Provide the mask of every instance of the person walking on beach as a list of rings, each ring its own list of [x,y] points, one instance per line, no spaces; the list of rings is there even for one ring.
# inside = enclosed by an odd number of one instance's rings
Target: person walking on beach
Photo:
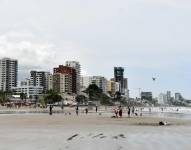
[[[76,114],[77,116],[79,112],[79,108],[77,104],[76,109]]]
[[[86,116],[88,113],[88,108],[86,108],[85,110]]]
[[[130,114],[131,110],[129,106],[128,108],[128,116],[130,119]]]
[[[115,118],[118,118],[118,110],[119,109],[115,108],[113,110],[115,114]]]
[[[49,115],[52,115],[52,111],[53,107],[51,104],[49,107]]]
[[[98,106],[96,104],[96,114],[98,110]]]
[[[132,113],[134,116],[135,111],[135,107],[133,107],[132,109]]]
[[[122,118],[122,108],[123,107],[119,106],[119,117]]]

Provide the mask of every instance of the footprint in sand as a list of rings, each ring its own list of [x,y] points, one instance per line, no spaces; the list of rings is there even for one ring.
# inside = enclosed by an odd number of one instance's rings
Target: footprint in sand
[[[95,136],[91,137],[93,138],[96,138],[104,135],[103,134],[102,132],[101,134],[99,134]]]
[[[67,141],[71,141],[72,140],[76,137],[80,135],[76,134],[72,136],[67,139]]]

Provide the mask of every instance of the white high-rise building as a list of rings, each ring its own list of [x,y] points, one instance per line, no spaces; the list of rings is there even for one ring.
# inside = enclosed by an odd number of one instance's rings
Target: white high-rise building
[[[48,86],[49,82],[49,78],[50,72],[38,71],[31,71],[30,74],[30,85],[35,86],[39,86],[43,87],[44,92],[48,90],[49,89]]]
[[[160,93],[158,97],[158,103],[161,104],[167,104],[167,95],[163,93]]]
[[[17,86],[18,70],[18,61],[14,59],[6,58],[2,58],[4,59],[0,59],[0,90],[5,91],[11,91],[12,88]]]
[[[79,62],[75,61],[66,61],[66,66],[74,68],[76,71],[76,93],[79,94],[80,90],[80,85],[81,71],[81,66]]]
[[[95,84],[105,93],[107,93],[107,79],[105,77],[99,76],[90,76],[86,77],[82,77],[81,80],[81,86],[84,90],[91,84]]]

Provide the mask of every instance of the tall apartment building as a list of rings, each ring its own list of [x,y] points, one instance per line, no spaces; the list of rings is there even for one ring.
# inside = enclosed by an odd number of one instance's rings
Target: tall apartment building
[[[80,92],[80,85],[81,71],[81,66],[79,62],[75,61],[66,61],[66,66],[74,68],[76,71],[76,93],[79,94]]]
[[[158,103],[161,104],[167,104],[167,95],[163,93],[160,93],[158,97]]]
[[[126,93],[125,92],[124,85],[124,68],[120,67],[114,67],[114,79],[116,83],[117,81],[120,85],[120,90],[118,91],[122,94]]]
[[[49,80],[48,79],[50,74],[49,72],[39,71],[31,71],[30,74],[30,85],[35,86],[39,86],[43,87],[43,90],[44,92],[48,90],[48,84]]]
[[[65,83],[68,87],[69,91],[67,92],[70,94],[74,94],[78,93],[76,91],[76,70],[74,68],[66,66],[61,65],[60,64],[58,68],[54,68],[54,74],[60,73],[61,74],[67,76],[68,80],[65,81]],[[53,90],[55,87],[54,83],[55,85],[54,76],[53,79],[53,88],[54,86]]]
[[[166,93],[167,97],[167,98],[168,103],[171,99],[171,91],[167,91],[167,95]]]
[[[48,77],[48,90],[52,90],[53,88],[53,75],[51,73]]]
[[[0,90],[5,91],[11,91],[12,88],[17,86],[18,72],[18,61],[14,59],[6,58],[2,58],[4,59],[0,59]]]
[[[53,89],[54,91],[59,93],[62,94],[71,94],[72,92],[72,86],[71,81],[72,83],[72,79],[71,75],[67,74],[55,73],[53,75]]]

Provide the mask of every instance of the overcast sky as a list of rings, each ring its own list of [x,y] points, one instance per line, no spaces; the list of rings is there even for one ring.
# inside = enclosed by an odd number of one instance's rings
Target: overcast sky
[[[0,0],[0,57],[9,57],[19,59],[19,80],[29,76],[29,70],[34,69],[50,71],[59,64],[64,64],[66,60],[76,60],[80,62],[82,66],[82,72],[86,75],[101,75],[109,78],[113,77],[113,66],[121,66],[125,68],[125,76],[129,78],[129,83],[130,93],[134,96],[138,96],[138,92],[137,88],[141,88],[146,91],[153,91],[156,97],[161,92],[165,92],[169,90],[180,92],[187,98],[191,98],[191,41],[191,0]],[[152,82],[152,76],[158,77],[156,83]]]

